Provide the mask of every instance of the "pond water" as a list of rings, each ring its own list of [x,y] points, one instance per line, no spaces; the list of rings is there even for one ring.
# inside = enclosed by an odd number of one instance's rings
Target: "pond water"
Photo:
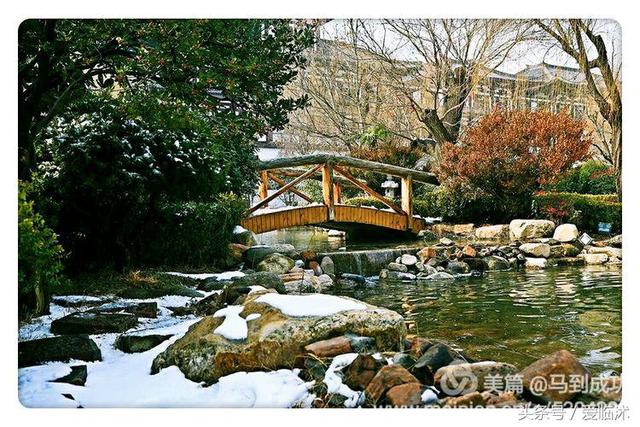
[[[412,324],[409,333],[428,338],[446,341],[475,359],[505,361],[522,368],[540,357],[563,348],[572,351],[595,374],[611,370],[619,372],[621,367],[621,302],[622,288],[621,269],[617,267],[592,266],[555,268],[542,270],[491,272],[480,278],[466,278],[451,282],[416,283],[381,281],[373,288],[336,291],[337,294],[349,296],[399,312]],[[300,250],[309,248],[320,252],[338,250],[341,246],[349,250],[377,249],[399,246],[421,246],[421,241],[376,241],[373,235],[370,241],[328,236],[327,230],[311,227],[302,227],[265,233],[257,236],[261,244],[290,243]]]
[[[371,288],[336,292],[341,295],[349,296],[399,312],[411,323],[409,333],[427,338],[445,341],[474,359],[504,361],[522,368],[542,356],[561,349],[566,349],[572,352],[595,374],[611,370],[621,372],[621,269],[604,267],[566,267],[545,270],[492,272],[481,278],[471,278],[450,282],[444,281],[418,284],[384,281]]]

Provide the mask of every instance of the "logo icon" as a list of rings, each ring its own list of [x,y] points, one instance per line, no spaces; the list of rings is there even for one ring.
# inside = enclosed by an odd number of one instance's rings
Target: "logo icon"
[[[452,369],[447,369],[445,373],[440,380],[440,389],[449,396],[455,396],[470,393],[476,391],[478,387],[478,380],[475,374],[473,374],[469,368],[464,365],[455,365],[450,368]]]

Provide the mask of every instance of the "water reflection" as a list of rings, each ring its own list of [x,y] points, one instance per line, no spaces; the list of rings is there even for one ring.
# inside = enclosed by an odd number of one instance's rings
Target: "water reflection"
[[[346,291],[340,293],[400,312],[415,325],[410,332],[425,337],[445,340],[464,350],[473,358],[506,361],[521,367],[544,355],[562,348],[570,350],[595,373],[607,370],[619,370],[621,363],[621,270],[617,268],[582,268],[568,267],[548,270],[490,273],[481,278],[470,278],[460,281],[410,284],[394,282],[380,282],[376,288]]]
[[[408,240],[380,240],[380,235],[371,235],[371,240],[367,240],[368,236],[358,235],[359,239],[355,240],[344,234],[336,236],[329,230],[317,227],[295,227],[268,232],[257,235],[258,243],[267,245],[278,243],[285,243],[292,244],[296,249],[301,250],[311,249],[320,252],[336,251],[340,248],[345,248],[348,250],[358,250],[392,248],[400,245],[407,246],[423,246],[424,244],[420,239]]]

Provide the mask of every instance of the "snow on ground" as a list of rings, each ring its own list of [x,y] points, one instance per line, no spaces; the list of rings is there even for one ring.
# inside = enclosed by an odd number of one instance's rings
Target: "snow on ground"
[[[197,280],[203,280],[211,278],[214,278],[219,281],[230,280],[236,277],[241,277],[245,276],[245,273],[238,271],[228,271],[221,273],[192,273],[170,272],[166,272],[166,274],[189,278]]]
[[[260,296],[255,301],[269,304],[281,311],[283,314],[294,317],[321,316],[329,316],[343,311],[352,310],[363,310],[367,307],[362,303],[332,295],[319,294],[297,295],[286,295],[271,293]]]
[[[327,386],[327,394],[340,394],[348,399],[344,402],[345,407],[354,407],[360,405],[364,395],[363,393],[353,390],[343,383],[341,373],[342,369],[351,364],[358,355],[357,353],[347,353],[335,357],[328,368],[325,373],[325,377],[323,381]]]
[[[306,383],[298,376],[299,370],[281,370],[270,372],[239,372],[221,378],[216,384],[206,387],[185,378],[181,371],[175,366],[166,368],[154,375],[150,375],[150,367],[154,358],[187,332],[188,328],[200,319],[193,316],[175,317],[166,307],[184,305],[199,298],[168,296],[160,298],[145,300],[128,300],[111,298],[115,303],[155,301],[159,304],[159,318],[149,319],[141,318],[138,326],[126,333],[136,335],[159,334],[173,334],[173,337],[144,353],[126,354],[116,349],[113,345],[119,334],[104,334],[91,336],[101,350],[103,361],[91,362],[73,360],[65,363],[53,361],[43,365],[22,368],[18,370],[19,399],[26,407],[258,407],[277,407],[310,406],[315,396],[309,393],[312,383]],[[28,324],[20,325],[19,340],[33,339],[51,336],[50,325],[52,320],[88,307],[67,308],[52,304],[50,315],[37,318]],[[70,373],[70,366],[87,364],[87,381],[84,387],[50,381]],[[71,394],[75,400],[68,399],[62,394]],[[246,320],[250,321],[258,317],[249,315]]]

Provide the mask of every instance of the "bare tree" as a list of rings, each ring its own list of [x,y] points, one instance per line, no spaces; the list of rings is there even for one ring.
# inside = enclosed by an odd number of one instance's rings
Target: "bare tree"
[[[610,127],[610,137],[605,142],[602,153],[604,158],[610,158],[616,174],[618,199],[622,201],[622,185],[621,180],[622,158],[622,112],[620,72],[621,68],[621,62],[615,49],[615,39],[609,49],[603,36],[605,31],[602,26],[602,21],[595,20],[575,19],[563,20],[556,19],[552,20],[535,20],[536,24],[554,40],[562,50],[576,61],[585,77],[587,87],[591,96],[594,100],[602,117]],[[618,34],[607,33],[614,38],[618,36]]]
[[[387,72],[394,77],[395,87],[409,103],[414,113],[436,143],[455,142],[459,136],[462,117],[466,102],[475,85],[506,61],[515,52],[515,48],[533,35],[532,26],[529,21],[515,20],[440,19],[436,20],[405,20],[359,21],[359,42],[386,64]],[[403,58],[412,58],[412,64]]]
[[[308,66],[300,73],[295,83],[289,87],[292,92],[309,96],[310,106],[291,115],[287,131],[290,141],[285,141],[286,146],[306,150],[317,148],[338,151],[348,151],[360,145],[362,135],[375,126],[382,126],[397,138],[411,140],[425,136],[421,125],[415,118],[403,99],[399,99],[392,90],[392,83],[384,72],[383,65],[377,56],[358,45],[359,33],[360,28],[355,20],[348,20],[337,23],[341,34],[339,40],[319,39],[316,45],[307,52]]]

